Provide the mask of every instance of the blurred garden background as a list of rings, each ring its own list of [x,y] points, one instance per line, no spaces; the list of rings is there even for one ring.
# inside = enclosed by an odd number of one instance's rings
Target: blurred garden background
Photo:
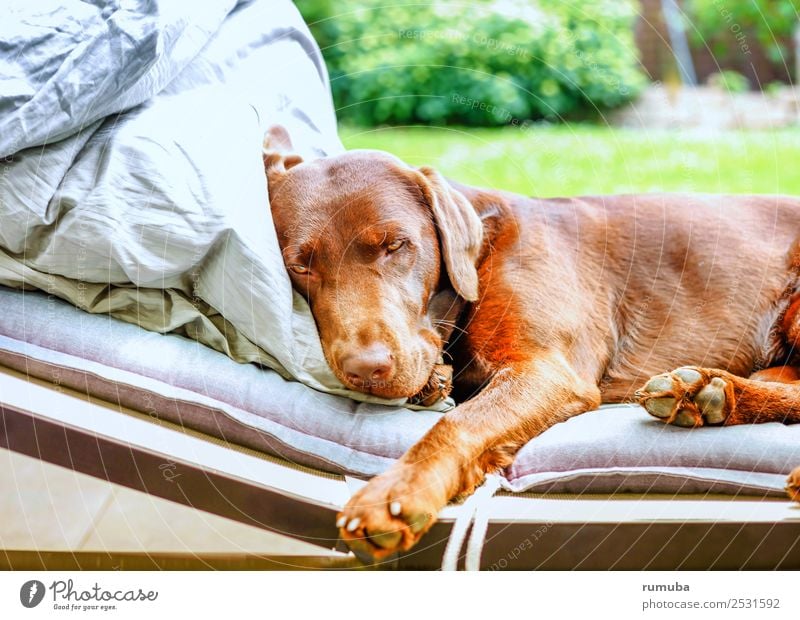
[[[800,194],[800,179],[794,170],[800,159],[800,107],[793,83],[797,76],[800,0],[496,0],[412,2],[384,0],[297,0],[297,5],[317,39],[327,63],[343,141],[347,147],[388,150],[412,164],[431,164],[458,181],[544,196],[641,191],[680,191]]]

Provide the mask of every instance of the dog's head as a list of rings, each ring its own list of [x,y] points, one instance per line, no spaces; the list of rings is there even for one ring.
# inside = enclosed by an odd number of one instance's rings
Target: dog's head
[[[441,353],[443,327],[455,319],[458,297],[471,302],[478,298],[477,260],[482,241],[482,224],[468,200],[431,168],[413,169],[387,153],[376,151],[353,151],[338,156],[306,162],[291,152],[291,144],[284,129],[276,126],[268,134],[264,155],[273,218],[286,266],[294,286],[307,299],[316,322],[327,361],[339,379],[349,388],[387,398],[410,397],[424,387]]]

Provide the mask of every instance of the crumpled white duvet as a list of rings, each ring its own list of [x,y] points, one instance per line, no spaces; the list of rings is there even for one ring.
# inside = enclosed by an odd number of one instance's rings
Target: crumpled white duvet
[[[0,285],[44,290],[92,312],[105,312],[155,331],[180,333],[225,352],[239,362],[259,362],[315,388],[364,400],[373,399],[345,390],[326,365],[312,317],[304,301],[293,292],[281,258],[270,215],[260,148],[266,128],[277,122],[287,127],[298,152],[308,158],[341,151],[325,68],[317,47],[290,0],[219,1],[188,4],[180,0],[62,2],[60,7],[17,0],[0,24],[0,270]]]

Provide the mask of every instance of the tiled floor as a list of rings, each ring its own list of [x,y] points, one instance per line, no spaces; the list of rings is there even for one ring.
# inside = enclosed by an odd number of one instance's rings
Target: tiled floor
[[[336,555],[332,551],[154,497],[5,450],[0,449],[0,548],[20,550],[145,552],[150,553],[215,553],[281,555]]]

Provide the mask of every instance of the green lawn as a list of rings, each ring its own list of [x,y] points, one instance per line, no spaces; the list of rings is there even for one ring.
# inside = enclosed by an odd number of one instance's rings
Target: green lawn
[[[347,148],[384,149],[415,165],[430,164],[451,178],[473,185],[506,189],[527,195],[550,196],[651,191],[685,191],[731,193],[779,193],[800,195],[800,129],[719,133],[715,134],[680,131],[644,131],[580,125],[525,128],[469,129],[451,127],[379,128],[341,127],[341,134]]]

